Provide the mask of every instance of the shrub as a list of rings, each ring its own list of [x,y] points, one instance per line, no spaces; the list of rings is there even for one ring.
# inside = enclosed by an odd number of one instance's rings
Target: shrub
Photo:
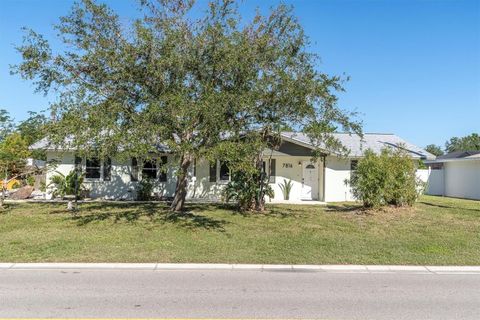
[[[136,200],[139,201],[151,201],[153,198],[152,193],[153,195],[154,185],[153,180],[149,179],[142,179],[142,180],[138,182],[136,189]]]
[[[39,188],[41,192],[46,192],[46,183],[43,181],[41,181],[40,184],[40,188]]]
[[[385,200],[387,204],[398,206],[413,205],[419,195],[419,182],[416,175],[416,167],[414,161],[403,151],[395,151],[388,155],[387,156],[385,166],[386,167],[387,181],[385,193]]]
[[[279,186],[282,192],[284,199],[285,200],[289,200],[290,195],[293,184],[291,180],[288,180],[288,182],[285,178],[283,184],[279,184]]]
[[[67,195],[74,195],[78,198],[84,189],[83,184],[84,179],[83,175],[79,173],[75,170],[73,170],[65,176],[61,173],[57,171],[57,174],[53,176],[50,180],[49,186],[53,185],[55,189],[53,192],[53,197],[63,197]]]
[[[238,207],[240,211],[255,210],[255,205],[262,192],[261,187],[265,195],[270,197],[274,197],[274,191],[268,183],[268,178],[263,174],[256,174],[258,173],[251,174],[244,172],[237,172],[232,174],[232,180],[229,182],[224,191],[225,202],[236,201]]]
[[[32,186],[36,185],[35,184],[35,177],[32,175],[31,175],[27,177],[26,180],[27,185]]]
[[[382,150],[379,156],[370,150],[366,151],[363,159],[358,162],[357,168],[352,174],[350,182],[353,194],[356,198],[362,201],[365,207],[377,207],[389,204],[397,206],[413,205],[419,195],[419,182],[416,176],[416,169],[414,161],[408,156],[407,152],[401,149],[394,150],[387,148]]]

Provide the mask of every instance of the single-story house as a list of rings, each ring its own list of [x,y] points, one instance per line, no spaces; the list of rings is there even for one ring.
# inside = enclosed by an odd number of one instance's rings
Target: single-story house
[[[437,195],[480,200],[480,151],[459,151],[440,156],[432,161],[424,161],[428,166],[430,171],[428,181],[428,185],[426,193],[433,195]]]
[[[433,155],[393,134],[367,133],[362,137],[345,133],[333,134],[351,153],[346,157],[325,149],[323,155],[312,163],[312,152],[315,148],[305,134],[293,132],[282,132],[282,146],[277,150],[264,150],[264,169],[271,174],[270,183],[276,195],[270,201],[283,201],[283,196],[280,186],[285,181],[292,181],[293,185],[289,200],[293,202],[314,200],[323,202],[350,201],[354,200],[347,182],[358,161],[363,155],[365,150],[370,149],[377,152],[386,147],[406,149],[414,160],[435,159]],[[77,167],[85,173],[84,185],[92,198],[115,199],[134,199],[137,183],[147,176],[156,180],[155,194],[164,197],[173,197],[176,183],[175,168],[178,162],[174,159],[174,155],[165,152],[158,155],[157,161],[142,161],[134,158],[126,161],[111,159],[83,159],[76,157],[74,151],[53,149],[45,139],[32,146],[32,149],[47,149],[47,161],[56,160],[59,164],[56,168],[48,171],[46,175],[47,185],[56,171],[66,175]],[[187,198],[196,199],[221,200],[222,191],[231,178],[227,165],[219,161],[212,163],[198,158],[190,168]],[[47,187],[47,198],[51,195],[52,189]],[[159,170],[160,165],[167,170]]]

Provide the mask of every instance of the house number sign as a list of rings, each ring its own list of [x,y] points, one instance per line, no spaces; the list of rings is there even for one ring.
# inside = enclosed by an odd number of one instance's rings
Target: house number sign
[[[283,163],[283,168],[293,168],[293,164],[291,163]]]

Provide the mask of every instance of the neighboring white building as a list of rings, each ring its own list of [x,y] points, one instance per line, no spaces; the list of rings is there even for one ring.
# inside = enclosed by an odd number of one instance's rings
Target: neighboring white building
[[[338,133],[333,135],[350,151],[349,157],[342,157],[325,149],[323,156],[312,163],[312,151],[314,147],[307,136],[301,133],[285,132],[281,134],[283,142],[279,150],[264,150],[265,170],[271,173],[271,184],[276,196],[271,200],[284,200],[280,187],[284,180],[292,180],[293,186],[289,200],[293,202],[315,200],[325,202],[350,201],[354,200],[347,182],[359,158],[363,156],[365,150],[370,149],[377,152],[386,147],[406,149],[414,160],[427,159],[435,159],[432,155],[422,149],[407,142],[393,134],[365,134],[363,139],[356,135]],[[165,197],[173,196],[176,182],[175,169],[177,162],[172,154],[164,153],[158,155],[157,161],[140,163],[136,158],[121,162],[113,158],[102,162],[98,159],[84,159],[76,158],[74,152],[55,149],[50,147],[47,141],[43,140],[33,145],[31,149],[47,149],[47,161],[58,160],[59,166],[47,172],[47,186],[55,171],[67,174],[79,166],[85,174],[85,186],[90,192],[91,198],[116,199],[134,199],[137,184],[145,175],[154,178],[156,182],[155,194]],[[199,158],[190,169],[189,175],[188,198],[197,199],[220,200],[223,189],[230,179],[228,167],[219,161],[213,164]],[[165,164],[167,168],[166,173],[159,170],[159,164]],[[46,191],[51,195],[52,189]]]
[[[428,180],[427,194],[480,200],[480,151],[462,151],[450,153],[446,155],[437,157],[436,161],[425,161],[429,166],[430,172]]]

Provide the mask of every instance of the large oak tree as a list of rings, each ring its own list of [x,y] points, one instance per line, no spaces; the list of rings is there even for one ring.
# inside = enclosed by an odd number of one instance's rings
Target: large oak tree
[[[331,77],[318,71],[318,57],[308,52],[308,40],[290,8],[280,5],[265,16],[259,13],[250,21],[241,20],[235,1],[210,1],[201,18],[192,18],[193,0],[140,0],[144,16],[125,24],[108,6],[85,0],[74,5],[69,15],[60,18],[57,28],[63,47],[53,49],[45,38],[31,30],[27,30],[24,42],[18,49],[24,59],[12,71],[34,82],[38,91],[45,92],[54,91],[59,99],[50,107],[54,118],[47,131],[51,142],[57,146],[67,146],[85,155],[149,158],[159,152],[159,146],[166,148],[178,158],[177,183],[172,210],[179,211],[183,209],[187,190],[188,170],[195,158],[236,157],[248,158],[255,154],[253,167],[259,168],[260,155],[264,147],[277,147],[280,130],[286,126],[307,132],[318,147],[328,145],[338,149],[342,148],[330,134],[339,127],[347,131],[360,132],[360,124],[352,120],[353,114],[338,108],[335,93],[343,90],[340,77]],[[229,145],[235,152],[224,152]]]

